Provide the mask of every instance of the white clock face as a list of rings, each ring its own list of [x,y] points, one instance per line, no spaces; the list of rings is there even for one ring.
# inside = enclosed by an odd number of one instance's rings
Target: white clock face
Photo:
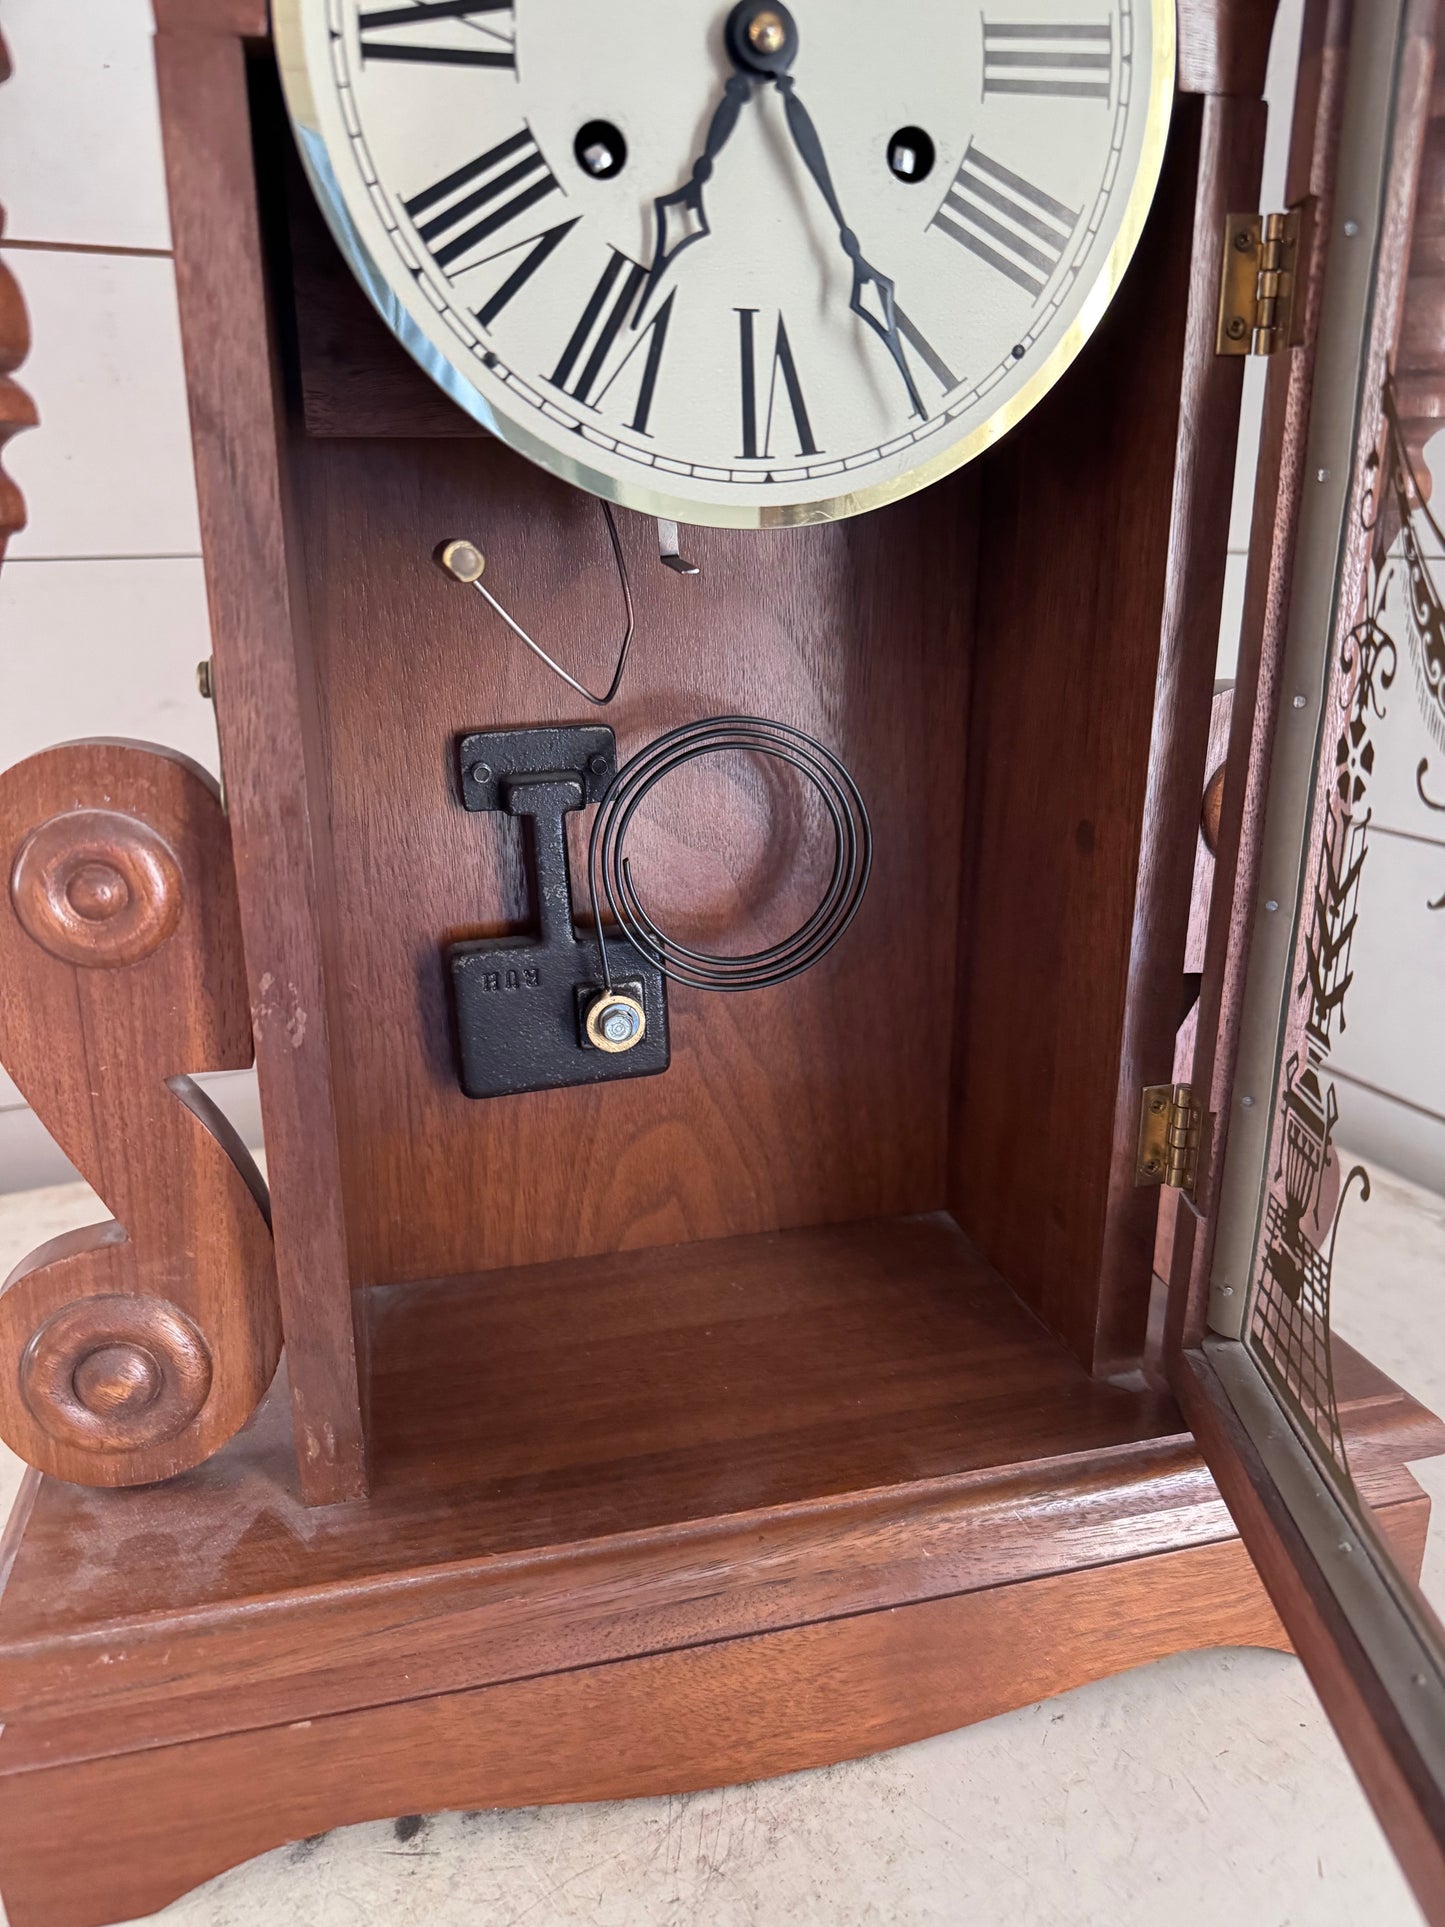
[[[693,0],[276,0],[277,53],[304,160],[338,241],[393,330],[423,365],[485,427],[565,479],[642,511],[710,524],[756,526],[831,519],[901,496],[977,454],[1039,399],[1083,345],[1127,266],[1157,180],[1173,84],[1173,0],[796,0],[792,7]]]

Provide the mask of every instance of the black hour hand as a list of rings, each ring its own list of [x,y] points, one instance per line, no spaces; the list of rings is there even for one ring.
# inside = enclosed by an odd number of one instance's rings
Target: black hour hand
[[[704,203],[704,190],[713,172],[715,161],[736,127],[741,110],[751,95],[751,77],[738,71],[730,77],[710,123],[702,152],[693,164],[689,179],[682,187],[654,201],[655,235],[653,261],[633,318],[633,328],[639,327],[658,284],[676,259],[688,247],[711,232]]]

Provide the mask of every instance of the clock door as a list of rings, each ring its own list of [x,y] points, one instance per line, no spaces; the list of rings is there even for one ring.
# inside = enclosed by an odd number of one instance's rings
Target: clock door
[[[1445,505],[1431,500],[1430,437],[1445,417],[1445,341],[1439,277],[1445,262],[1445,94],[1432,88],[1434,9],[1374,0],[1353,10],[1322,4],[1307,10],[1289,197],[1315,219],[1314,269],[1301,242],[1302,344],[1271,358],[1241,661],[1225,772],[1197,1050],[1189,1070],[1205,1140],[1192,1211],[1179,1211],[1162,1239],[1170,1281],[1169,1374],[1273,1599],[1427,1912],[1445,1918],[1445,1592],[1411,1582],[1360,1490],[1341,1414],[1360,1364],[1350,1340],[1438,1410],[1445,1363],[1435,1302],[1445,1284],[1445,1211],[1413,1201],[1415,1294],[1381,1252],[1411,1193],[1362,1153],[1374,1094],[1359,1040],[1383,1020],[1413,1039],[1422,1062],[1445,1033]],[[1416,1103],[1421,1131],[1445,1132],[1426,1100]]]

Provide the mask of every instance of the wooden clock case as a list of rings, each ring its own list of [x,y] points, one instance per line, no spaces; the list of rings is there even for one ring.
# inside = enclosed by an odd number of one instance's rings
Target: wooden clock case
[[[451,747],[464,730],[582,719],[564,691],[429,560],[440,539],[476,536],[510,605],[584,672],[603,656],[615,587],[598,509],[477,432],[389,341],[334,252],[289,151],[261,0],[158,0],[158,65],[214,641],[226,822],[197,779],[129,749],[49,752],[0,789],[0,829],[85,805],[164,815],[202,918],[191,976],[157,982],[71,962],[7,1016],[7,1059],[28,1049],[26,1090],[125,1225],[154,1224],[125,1289],[188,1305],[216,1359],[249,1346],[260,1396],[278,1306],[285,1365],[246,1427],[178,1476],[119,1447],[51,1447],[12,1524],[0,1621],[0,1885],[12,1927],[86,1927],[147,1912],[250,1854],[340,1823],[420,1809],[598,1798],[718,1785],[855,1756],[958,1725],[1189,1646],[1287,1640],[1167,1383],[1161,1268],[1186,1280],[1193,1219],[1135,1183],[1140,1091],[1174,1075],[1178,1029],[1200,986],[1186,971],[1243,366],[1215,349],[1225,213],[1257,205],[1270,6],[1196,0],[1182,8],[1179,88],[1160,191],[1133,268],[1081,361],[1024,424],[981,460],[914,499],[855,521],[783,533],[685,532],[700,580],[661,571],[647,522],[622,518],[642,629],[613,720],[623,754],[679,721],[732,710],[772,715],[819,734],[855,772],[876,827],[876,872],[859,922],[819,969],[780,989],[732,999],[672,991],[673,1067],[653,1079],[471,1104],[458,1089],[441,954],[447,941],[526,927],[528,878],[503,825],[460,808]],[[638,862],[706,937],[809,907],[809,820],[790,792],[730,771],[668,791],[639,839]],[[245,1058],[250,1031],[261,1083],[275,1253],[236,1260],[249,1220],[211,1154],[150,1153],[175,1101],[163,1080]],[[1445,1448],[1437,1422],[1361,1360],[1340,1382],[1353,1463],[1410,1568],[1418,1569],[1429,1505],[1403,1464]],[[1327,206],[1346,32],[1340,8],[1309,9],[1293,174]],[[99,1120],[52,1054],[63,1025],[110,1044],[106,1075],[133,1095]],[[1284,528],[1300,462],[1276,414],[1272,453]],[[1240,670],[1247,746],[1266,624],[1260,610]],[[1229,991],[1223,960],[1203,985],[1212,1036]],[[211,1015],[173,1034],[158,1014],[180,1001]],[[1236,811],[1217,858],[1232,880],[1242,827]]]

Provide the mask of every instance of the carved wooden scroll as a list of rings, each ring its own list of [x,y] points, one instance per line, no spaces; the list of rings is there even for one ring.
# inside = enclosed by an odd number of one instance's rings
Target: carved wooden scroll
[[[213,782],[179,754],[132,744],[92,740],[43,751],[0,776],[0,1061],[115,1218],[50,1241],[27,1257],[0,1290],[0,1434],[29,1463],[76,1483],[114,1487],[163,1479],[208,1457],[248,1419],[273,1376],[280,1350],[280,1326],[264,1186],[246,1150],[188,1073],[247,1067],[253,1050],[228,826]]]
[[[19,430],[36,425],[38,418],[33,400],[11,379],[12,372],[26,357],[30,343],[28,319],[20,292],[2,256],[0,259],[0,457],[9,438]],[[4,556],[9,537],[26,526],[24,499],[16,486],[0,467],[0,561]],[[9,78],[11,69],[8,50],[0,37],[0,83]],[[4,229],[4,213],[0,209],[0,235]]]

